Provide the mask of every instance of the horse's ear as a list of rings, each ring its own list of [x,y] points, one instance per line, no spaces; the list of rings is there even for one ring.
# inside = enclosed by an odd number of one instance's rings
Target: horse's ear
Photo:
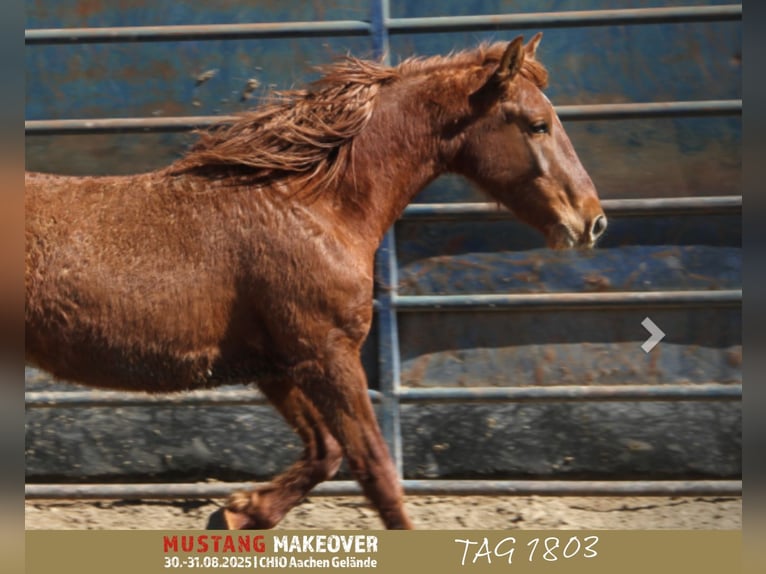
[[[523,36],[519,36],[510,42],[502,56],[495,74],[496,79],[501,80],[501,82],[507,82],[513,79],[521,69],[524,61],[525,53],[523,42]]]
[[[470,93],[469,100],[473,109],[483,109],[492,104],[502,97],[506,87],[520,71],[523,65],[526,52],[523,42],[523,37],[519,36],[509,43],[505,50],[495,71],[483,80],[481,86]]]
[[[533,36],[526,45],[525,48],[526,55],[529,57],[534,57],[536,53],[537,48],[542,38],[543,34],[542,32],[539,32]]]

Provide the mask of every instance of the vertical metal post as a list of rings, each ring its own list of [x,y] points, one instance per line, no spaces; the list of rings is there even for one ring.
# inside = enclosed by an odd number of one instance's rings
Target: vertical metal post
[[[378,291],[378,352],[379,378],[381,397],[381,429],[401,478],[403,467],[402,442],[401,435],[399,393],[401,375],[397,317],[394,301],[398,282],[394,232],[392,228],[384,237],[376,255],[376,260]]]
[[[399,477],[403,475],[403,463],[399,400],[398,395],[400,384],[400,358],[396,309],[394,303],[398,282],[394,227],[386,233],[376,255],[376,265],[378,284],[378,356],[380,389],[382,397],[381,404],[381,426],[383,434],[389,446]],[[371,0],[371,25],[374,56],[389,63],[389,40],[387,24],[390,16],[389,0]]]
[[[370,18],[373,48],[373,53],[376,58],[383,58],[386,63],[389,64],[389,45],[388,22],[390,18],[390,11],[389,0],[371,0],[371,11]]]

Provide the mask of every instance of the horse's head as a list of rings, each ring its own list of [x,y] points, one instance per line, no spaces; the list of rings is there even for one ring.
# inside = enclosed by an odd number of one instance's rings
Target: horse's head
[[[469,98],[469,116],[452,141],[458,143],[451,168],[479,184],[488,194],[513,212],[517,217],[541,231],[550,247],[559,248],[593,245],[606,228],[606,218],[601,207],[594,184],[581,163],[551,103],[543,93],[544,80],[536,79],[531,72],[534,63],[540,70],[545,70],[533,60],[541,36],[538,32],[525,47],[521,36],[509,43],[496,67],[478,76],[478,85],[471,88]]]

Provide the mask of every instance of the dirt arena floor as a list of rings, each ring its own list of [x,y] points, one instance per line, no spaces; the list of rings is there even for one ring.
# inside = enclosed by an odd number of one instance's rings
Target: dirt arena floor
[[[571,497],[427,496],[412,496],[407,498],[407,506],[417,529],[490,529],[495,530],[532,529],[741,529],[741,497]],[[54,501],[35,500],[26,502],[26,529],[204,529],[210,514],[219,508],[221,501],[212,500],[179,502],[165,501]],[[284,529],[378,529],[383,528],[376,514],[361,497],[331,497],[319,496],[309,498],[291,512],[278,527]]]

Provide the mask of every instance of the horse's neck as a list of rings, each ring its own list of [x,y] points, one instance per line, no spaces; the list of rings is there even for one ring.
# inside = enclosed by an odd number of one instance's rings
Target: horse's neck
[[[377,110],[366,129],[358,135],[353,144],[352,162],[344,180],[343,193],[354,210],[357,229],[369,236],[370,241],[377,245],[390,226],[396,221],[415,195],[444,171],[439,160],[439,143],[433,128],[433,122],[424,109],[419,109],[415,99],[404,96],[388,97],[382,94]]]

